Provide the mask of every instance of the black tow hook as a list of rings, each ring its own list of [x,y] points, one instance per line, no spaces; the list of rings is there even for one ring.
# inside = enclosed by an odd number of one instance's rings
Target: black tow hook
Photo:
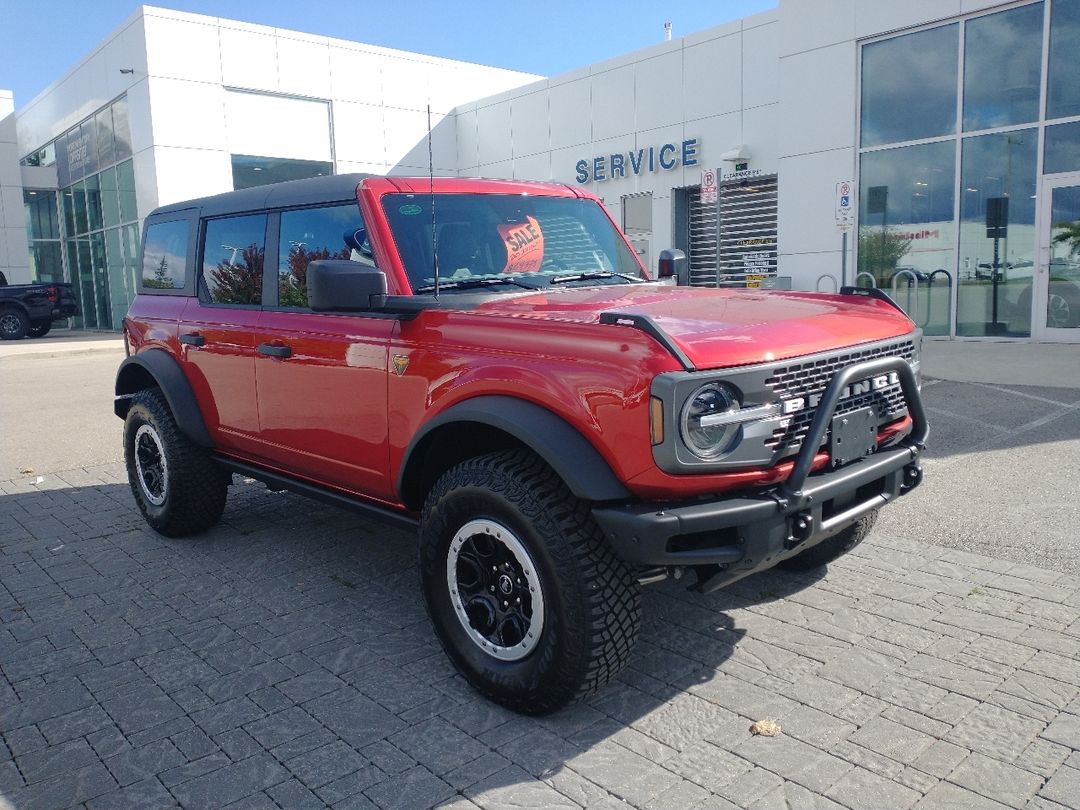
[[[923,469],[920,465],[912,464],[904,468],[904,479],[902,488],[905,493],[912,490],[921,484],[923,477]]]
[[[795,515],[792,520],[792,527],[789,535],[785,542],[785,549],[790,550],[807,541],[812,536],[814,525],[814,520],[812,515],[808,510]]]

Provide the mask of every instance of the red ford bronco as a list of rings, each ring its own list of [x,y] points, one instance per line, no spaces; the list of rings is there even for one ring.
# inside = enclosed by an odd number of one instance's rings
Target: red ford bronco
[[[350,175],[289,182],[159,208],[145,221],[142,286],[123,323],[128,355],[117,374],[115,413],[125,421],[124,442],[131,489],[149,525],[169,537],[205,531],[220,519],[233,472],[418,529],[420,582],[431,619],[450,659],[481,693],[520,712],[545,713],[601,687],[627,662],[639,628],[641,584],[688,573],[704,592],[773,566],[803,569],[824,565],[864,539],[881,506],[918,486],[927,425],[919,394],[919,330],[885,295],[846,287],[840,294],[689,288],[650,277],[595,195],[565,185],[467,179],[406,179]],[[686,258],[667,251],[658,275],[679,277]]]

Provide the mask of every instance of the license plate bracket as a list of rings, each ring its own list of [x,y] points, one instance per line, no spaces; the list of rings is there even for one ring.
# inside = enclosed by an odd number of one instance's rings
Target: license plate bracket
[[[833,417],[831,424],[829,451],[833,466],[840,466],[873,453],[877,446],[878,417],[876,411],[869,406],[858,410]]]

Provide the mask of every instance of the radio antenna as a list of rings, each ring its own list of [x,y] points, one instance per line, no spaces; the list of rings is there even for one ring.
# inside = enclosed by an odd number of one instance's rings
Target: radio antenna
[[[433,185],[433,159],[431,113],[431,106],[427,104],[427,118],[428,130],[427,139],[429,162],[429,192],[431,200],[431,227],[434,285],[434,297],[439,298],[439,268],[437,248],[436,209]]]

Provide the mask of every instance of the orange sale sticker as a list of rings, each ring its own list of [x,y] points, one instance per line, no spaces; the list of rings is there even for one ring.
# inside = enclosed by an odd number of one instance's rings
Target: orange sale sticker
[[[517,273],[536,272],[542,264],[544,251],[544,237],[539,223],[533,216],[527,216],[524,223],[497,225],[499,233],[507,250],[507,262],[502,272]]]

